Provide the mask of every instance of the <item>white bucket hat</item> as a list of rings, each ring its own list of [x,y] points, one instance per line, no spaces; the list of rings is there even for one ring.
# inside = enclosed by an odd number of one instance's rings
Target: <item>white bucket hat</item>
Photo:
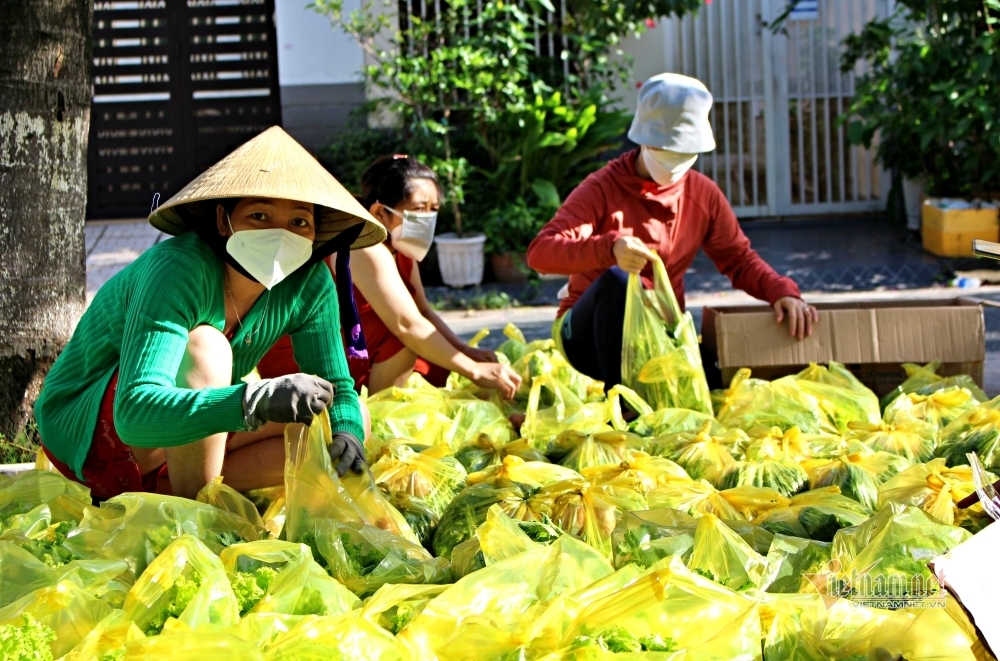
[[[636,144],[688,154],[698,154],[712,151],[717,147],[708,117],[714,103],[712,95],[700,80],[678,74],[664,73],[651,78],[641,86],[636,112],[627,137]]]

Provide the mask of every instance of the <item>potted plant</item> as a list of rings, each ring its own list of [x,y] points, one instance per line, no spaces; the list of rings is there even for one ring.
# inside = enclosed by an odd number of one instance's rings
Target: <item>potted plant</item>
[[[464,201],[464,184],[468,162],[463,158],[453,158],[447,132],[444,136],[446,159],[428,159],[441,180],[444,188],[444,203],[450,208],[454,224],[454,231],[441,233],[435,237],[438,261],[442,280],[447,286],[455,288],[478,285],[482,282],[484,267],[484,248],[487,238],[482,232],[463,232],[461,206]]]
[[[485,249],[490,255],[491,266],[498,282],[505,283],[522,283],[528,280],[531,272],[526,263],[525,254],[528,246],[543,226],[554,214],[558,204],[554,207],[540,202],[530,203],[522,197],[518,197],[513,202],[496,207],[486,213],[483,224],[483,229],[486,239]]]

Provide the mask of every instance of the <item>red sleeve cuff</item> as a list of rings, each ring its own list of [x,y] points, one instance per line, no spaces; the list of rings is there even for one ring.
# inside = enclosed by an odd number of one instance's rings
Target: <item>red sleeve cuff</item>
[[[767,302],[772,305],[781,298],[788,297],[797,298],[801,299],[801,293],[799,288],[795,282],[789,278],[784,277],[780,277],[768,288],[767,295]]]

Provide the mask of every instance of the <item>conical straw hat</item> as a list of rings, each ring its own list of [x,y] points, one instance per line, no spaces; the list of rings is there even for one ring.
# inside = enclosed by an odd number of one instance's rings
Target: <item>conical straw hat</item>
[[[383,242],[386,237],[385,229],[350,193],[299,144],[278,126],[274,126],[244,144],[196,178],[179,192],[150,214],[149,222],[158,229],[172,235],[193,231],[205,232],[205,224],[215,225],[215,203],[221,198],[276,198],[316,204],[315,218],[317,227],[314,250],[336,238],[343,231],[361,223],[365,224],[350,249],[364,248]]]

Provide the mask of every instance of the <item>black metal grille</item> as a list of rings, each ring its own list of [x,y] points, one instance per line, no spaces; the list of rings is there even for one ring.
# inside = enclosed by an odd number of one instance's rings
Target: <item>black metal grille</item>
[[[156,192],[164,200],[235,147],[281,120],[274,23],[274,0],[117,0],[95,2],[94,33],[94,94],[88,162],[89,174],[88,219],[146,215]]]

